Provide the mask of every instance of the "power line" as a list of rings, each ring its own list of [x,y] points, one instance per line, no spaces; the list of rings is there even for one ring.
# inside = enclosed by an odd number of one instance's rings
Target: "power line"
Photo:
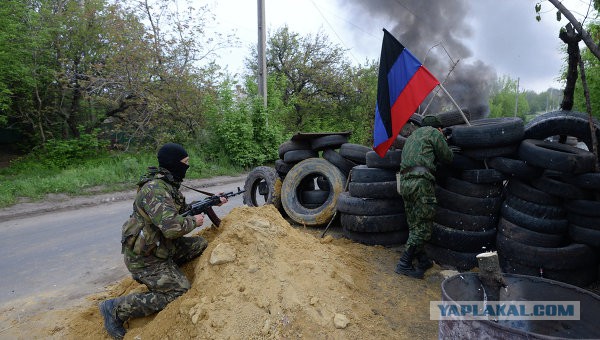
[[[343,21],[347,24],[352,26],[363,33],[364,33],[376,39],[379,39],[379,36],[377,36],[367,31],[360,26],[357,25],[353,22],[345,19],[345,18],[338,15],[332,12],[325,9],[324,11],[323,9],[321,10],[326,12],[330,15],[333,16],[342,21]]]
[[[418,20],[423,20],[418,16],[404,4],[399,1],[401,0],[395,0],[398,4],[410,13]]]
[[[311,0],[311,2],[315,8],[319,13],[324,20],[340,41],[348,51],[358,64],[361,64],[358,60],[354,55],[351,50],[344,42],[344,41],[337,32],[320,10],[317,6],[313,0]]]

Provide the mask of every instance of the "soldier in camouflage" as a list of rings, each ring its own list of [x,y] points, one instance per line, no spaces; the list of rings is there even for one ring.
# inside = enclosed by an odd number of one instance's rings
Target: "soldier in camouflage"
[[[441,128],[442,124],[436,116],[424,116],[421,127],[414,131],[407,139],[402,150],[401,166],[398,181],[398,190],[404,200],[406,216],[409,227],[409,236],[405,250],[395,270],[397,273],[417,278],[423,278],[424,272],[433,265],[424,251],[424,244],[431,236],[433,222],[437,201],[435,195],[435,178],[436,162],[450,163],[453,158],[453,154],[447,143]],[[416,256],[418,263],[416,270],[412,263]]]
[[[133,212],[122,228],[122,250],[126,266],[135,280],[146,285],[149,292],[133,294],[103,301],[99,304],[100,311],[104,319],[104,326],[110,336],[116,339],[122,339],[126,331],[122,324],[131,318],[137,318],[153,314],[161,310],[169,303],[186,292],[190,287],[190,283],[178,266],[199,256],[207,246],[207,241],[201,237],[183,237],[195,228],[202,225],[204,220],[203,214],[184,217],[180,215],[189,208],[179,188],[189,166],[189,158],[185,149],[179,144],[169,143],[162,146],[158,152],[159,167],[150,167],[147,174],[143,176],[138,184],[138,190],[133,206]],[[228,199],[221,197],[221,204],[226,203]]]

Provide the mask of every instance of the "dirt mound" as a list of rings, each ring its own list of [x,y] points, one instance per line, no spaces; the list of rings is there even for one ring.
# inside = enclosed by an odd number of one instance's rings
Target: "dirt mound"
[[[429,321],[429,300],[440,300],[440,268],[436,266],[428,272],[425,280],[417,280],[394,274],[393,269],[401,254],[393,249],[360,245],[342,238],[319,238],[320,231],[292,227],[272,205],[257,208],[243,207],[233,209],[222,221],[221,227],[204,230],[200,233],[209,240],[209,246],[201,257],[184,266],[184,271],[193,284],[191,289],[155,316],[130,321],[126,338],[133,339],[197,338],[204,339],[272,339],[291,338],[348,339],[371,338],[376,339],[437,338],[437,321]],[[45,331],[47,336],[74,339],[107,337],[96,304],[100,300],[146,289],[130,279],[125,279],[102,294],[90,297],[90,306],[62,314],[65,326]]]

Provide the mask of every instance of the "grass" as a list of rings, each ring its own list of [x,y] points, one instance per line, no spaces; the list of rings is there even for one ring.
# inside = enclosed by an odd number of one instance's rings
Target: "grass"
[[[146,152],[138,153],[110,153],[102,154],[90,159],[85,159],[72,162],[63,169],[50,165],[31,156],[13,161],[9,167],[0,169],[0,208],[8,207],[22,200],[32,201],[41,200],[49,194],[85,195],[115,191],[133,189],[140,176],[145,173],[148,166],[157,166],[156,153]],[[200,153],[193,150],[187,150],[190,154],[190,168],[187,173],[186,179],[208,178],[221,175],[238,175],[245,170],[232,164],[224,157],[219,157],[217,161],[213,160],[209,161]]]

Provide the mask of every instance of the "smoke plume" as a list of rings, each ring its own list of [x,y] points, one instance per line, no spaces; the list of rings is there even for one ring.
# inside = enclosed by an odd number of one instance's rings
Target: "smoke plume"
[[[468,63],[463,59],[471,57],[472,53],[463,41],[472,36],[473,32],[467,21],[469,13],[469,0],[353,0],[345,3],[354,7],[351,11],[355,14],[352,19],[356,22],[368,25],[369,21],[384,22],[376,19],[383,19],[390,23],[391,27],[385,27],[429,69],[445,87],[461,107],[470,109],[472,119],[481,118],[488,113],[488,102],[490,89],[496,78],[496,72],[494,68],[480,61]],[[432,101],[427,112],[433,113],[455,109],[447,97],[440,91]],[[427,98],[421,108],[422,111],[431,98]],[[451,74],[447,76],[453,66],[458,61]]]

